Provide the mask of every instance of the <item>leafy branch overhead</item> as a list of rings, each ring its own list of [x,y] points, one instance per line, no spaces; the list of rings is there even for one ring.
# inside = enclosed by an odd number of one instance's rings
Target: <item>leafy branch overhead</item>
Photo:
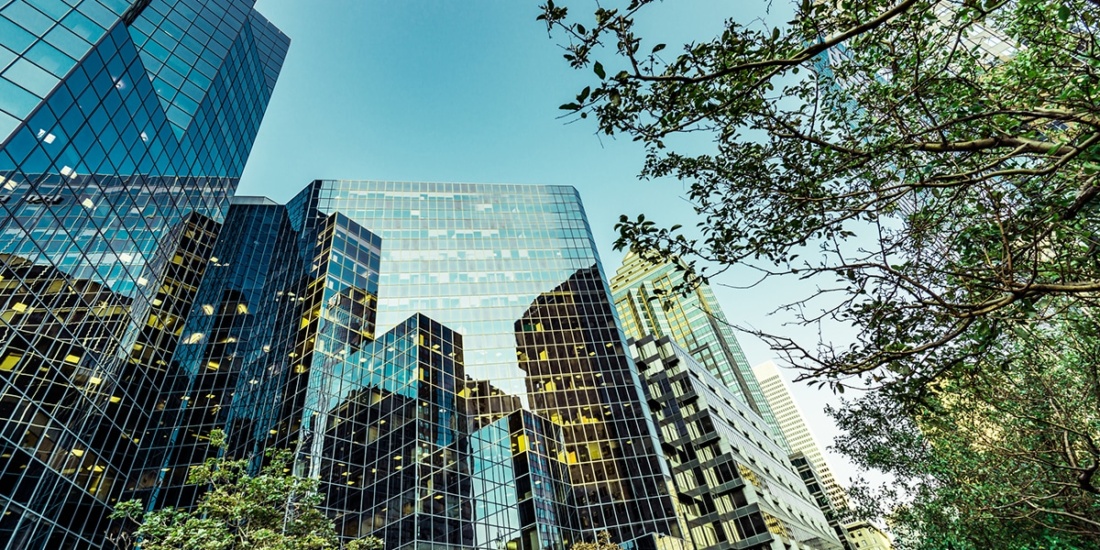
[[[819,291],[790,304],[802,323],[832,322],[857,327],[860,336],[851,346],[812,347],[781,336],[762,335],[812,377],[824,377],[836,385],[850,379],[897,385],[919,395],[930,381],[950,377],[1019,326],[1059,317],[1068,309],[1091,306],[1100,290],[1098,195],[1100,191],[1100,48],[1096,40],[1100,2],[1089,0],[801,0],[788,23],[772,27],[728,20],[720,34],[678,47],[646,39],[636,31],[635,21],[662,7],[649,0],[597,5],[583,18],[548,0],[539,17],[565,48],[565,58],[573,67],[593,71],[591,83],[561,108],[578,117],[594,119],[601,133],[630,136],[649,150],[642,177],[675,176],[690,184],[688,195],[698,215],[694,229],[662,228],[641,216],[621,218],[617,246],[684,258],[699,282],[738,263],[758,268],[765,276],[788,275],[814,280]],[[713,149],[703,155],[677,150],[669,138],[689,131],[711,136]]]
[[[832,413],[846,434],[837,440],[836,447],[864,467],[887,472],[894,481],[881,491],[857,490],[866,516],[887,515],[898,549],[1091,548],[1100,546],[1100,448],[1097,427],[1100,423],[1100,327],[1089,314],[1072,314],[1056,324],[1020,328],[1016,343],[989,350],[982,373],[940,384],[927,407],[907,407],[885,392],[871,392]]]

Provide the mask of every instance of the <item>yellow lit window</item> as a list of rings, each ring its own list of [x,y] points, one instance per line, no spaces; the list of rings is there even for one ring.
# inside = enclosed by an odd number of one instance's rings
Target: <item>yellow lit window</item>
[[[0,361],[0,371],[9,372],[13,370],[15,366],[19,362],[22,357],[22,354],[8,354],[4,356],[2,361]]]

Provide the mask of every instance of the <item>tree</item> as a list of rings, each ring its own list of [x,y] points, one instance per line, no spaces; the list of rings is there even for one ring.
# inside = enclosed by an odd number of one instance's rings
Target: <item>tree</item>
[[[868,486],[857,492],[865,515],[887,515],[901,549],[1080,548],[1100,546],[1100,503],[1096,472],[1100,464],[1098,437],[1100,417],[1100,328],[1091,315],[1074,313],[1056,326],[1023,328],[1012,348],[992,350],[981,366],[986,372],[939,385],[923,407],[910,406],[886,393],[872,393],[833,413],[846,434],[837,440],[837,447],[863,467],[886,471],[895,480],[881,491],[870,491]]]
[[[580,118],[594,118],[600,132],[631,137],[649,150],[641,177],[674,176],[690,184],[688,196],[698,214],[697,231],[659,227],[642,215],[621,218],[617,247],[684,259],[692,281],[705,281],[732,265],[751,265],[763,278],[788,275],[812,281],[818,290],[787,305],[801,323],[855,325],[861,336],[851,345],[808,345],[783,336],[758,333],[812,377],[843,391],[845,381],[899,384],[917,393],[1012,334],[1012,326],[1056,317],[1072,304],[1092,304],[1100,290],[1097,199],[1100,168],[1100,47],[1095,40],[1100,0],[800,0],[789,23],[773,28],[728,20],[721,35],[688,44],[676,52],[635,33],[634,21],[655,3],[650,0],[598,5],[591,20],[577,22],[567,8],[548,0],[539,17],[564,43],[569,64],[594,71],[593,82],[561,108]],[[674,150],[677,134],[704,133],[713,138],[713,150],[700,155]],[[982,49],[999,40],[997,52]]]
[[[597,534],[597,540],[593,542],[578,542],[571,546],[572,550],[621,550],[620,546],[612,541],[610,533],[607,531],[602,531]]]
[[[583,21],[553,0],[546,0],[539,17],[562,42],[570,65],[592,71],[591,83],[563,106],[569,116],[594,121],[599,132],[638,140],[648,151],[641,177],[675,177],[685,182],[698,219],[663,228],[641,215],[620,218],[618,246],[659,259],[682,258],[688,284],[707,281],[732,266],[748,266],[766,277],[792,277],[809,281],[810,291],[784,306],[801,324],[853,326],[858,334],[853,343],[806,342],[753,330],[802,370],[808,383],[870,389],[868,394],[838,413],[850,435],[841,448],[869,466],[897,474],[903,484],[877,496],[909,502],[897,511],[925,548],[1007,547],[1017,529],[1038,547],[1050,547],[1061,540],[1096,542],[1098,408],[1095,358],[1089,359],[1100,335],[1086,328],[1100,309],[1100,46],[1096,39],[1100,0],[798,0],[789,23],[774,26],[728,20],[722,33],[674,49],[637,33],[634,21],[653,9],[653,0],[598,3]],[[677,149],[684,133],[704,134],[714,141],[710,151]],[[1074,352],[1059,340],[1073,340]]]
[[[292,451],[278,450],[267,453],[267,462],[257,475],[249,475],[249,459],[210,458],[190,470],[187,482],[209,487],[199,498],[194,509],[166,508],[146,513],[140,499],[119,503],[111,518],[129,521],[137,526],[132,532],[114,538],[115,546],[122,547],[133,545],[144,550],[220,550],[243,549],[292,550],[324,550],[341,548],[333,523],[317,507],[324,498],[317,492],[318,480],[290,475],[293,459]],[[348,543],[347,550],[383,550],[382,541],[372,536]],[[210,436],[212,445],[225,449],[225,434],[220,430],[213,430]]]

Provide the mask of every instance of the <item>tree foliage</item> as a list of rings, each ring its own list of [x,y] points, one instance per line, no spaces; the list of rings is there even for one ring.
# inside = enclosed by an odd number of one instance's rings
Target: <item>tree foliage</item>
[[[593,542],[578,542],[571,546],[571,550],[621,550],[620,546],[612,541],[611,534],[607,531],[602,531],[597,534],[597,539]]]
[[[776,28],[728,20],[721,34],[676,48],[646,40],[633,25],[650,8],[653,0],[633,0],[617,5],[599,3],[592,19],[579,20],[566,8],[548,0],[540,17],[564,44],[569,64],[593,70],[592,83],[561,108],[579,117],[593,118],[603,134],[630,136],[649,150],[642,177],[675,176],[690,184],[688,195],[698,215],[696,231],[660,227],[643,216],[621,218],[618,246],[684,258],[698,281],[734,264],[750,265],[766,277],[788,275],[811,280],[819,291],[789,304],[802,323],[833,322],[857,327],[860,336],[851,346],[810,345],[777,335],[761,334],[811,376],[839,385],[843,380],[905,385],[914,393],[979,356],[1019,325],[1059,316],[1069,304],[1093,303],[1100,288],[1097,199],[1100,162],[1100,51],[1095,36],[1100,8],[1097,0],[800,0],[791,21]],[[676,134],[705,133],[713,138],[713,150],[699,155],[670,146]]]
[[[115,546],[124,547],[133,545],[144,550],[231,550],[235,549],[264,550],[334,550],[342,548],[332,521],[317,508],[324,498],[317,492],[318,480],[291,475],[293,452],[281,450],[268,453],[266,464],[256,475],[249,474],[249,459],[212,458],[190,469],[187,482],[208,487],[193,509],[166,508],[146,513],[140,499],[118,504],[112,517],[135,524],[134,530],[117,538]],[[348,543],[347,550],[383,550],[382,541],[372,536]],[[224,447],[224,433],[215,429],[211,434],[212,445]]]
[[[1096,476],[1100,461],[1100,328],[1092,315],[1075,313],[1056,325],[1022,328],[1013,346],[992,350],[980,366],[984,371],[941,384],[922,406],[907,405],[885,393],[870,394],[833,413],[846,435],[837,440],[838,448],[862,466],[890,473],[896,481],[882,491],[860,491],[866,514],[888,516],[902,549],[1081,548],[1100,546],[1100,477]]]
[[[653,0],[594,3],[584,16],[547,0],[540,16],[574,68],[592,71],[591,83],[561,108],[570,116],[592,120],[601,134],[628,136],[647,148],[642,178],[675,177],[688,184],[687,197],[695,207],[694,229],[659,226],[642,215],[620,218],[617,247],[684,261],[688,284],[707,280],[734,265],[757,269],[762,279],[784,276],[807,280],[810,291],[785,305],[801,324],[852,326],[858,334],[852,343],[806,342],[759,332],[814,384],[871,388],[872,392],[837,413],[849,435],[841,447],[866,466],[884,469],[901,479],[879,502],[909,502],[890,514],[910,530],[911,547],[954,548],[1096,546],[1100,382],[1095,374],[1100,338],[1093,319],[1100,296],[1100,55],[1100,0],[795,0],[791,20],[783,25],[728,20],[719,34],[676,47],[639,34],[634,23],[655,9]],[[712,138],[710,150],[683,149],[688,132]]]

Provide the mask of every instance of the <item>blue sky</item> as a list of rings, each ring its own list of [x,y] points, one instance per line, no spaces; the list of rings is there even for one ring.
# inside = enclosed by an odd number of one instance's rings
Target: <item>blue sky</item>
[[[536,21],[538,0],[407,0],[259,0],[257,8],[293,39],[290,50],[239,189],[240,194],[265,195],[283,203],[313,179],[369,179],[380,180],[567,184],[579,188],[608,274],[617,268],[622,255],[611,248],[617,216],[642,212],[659,222],[692,224],[690,206],[681,198],[683,186],[675,181],[640,181],[636,177],[645,155],[641,147],[629,140],[595,136],[595,125],[586,120],[566,125],[558,108],[589,82],[590,74],[570,70],[555,39],[548,38],[543,25]],[[661,3],[638,24],[645,36],[658,36],[673,51],[676,45],[717,34],[728,17],[745,22],[764,16],[762,0],[677,0]],[[751,290],[715,289],[727,316],[734,321],[779,331],[789,318],[766,314],[784,302],[798,283],[783,282]],[[820,410],[834,396],[799,386],[795,394],[823,444],[829,444],[836,429]],[[773,357],[765,344],[744,336],[741,344],[753,365]],[[845,460],[829,453],[841,483],[857,473]],[[747,271],[737,271],[717,281],[737,287],[752,279]],[[571,2],[574,10],[590,9],[591,2]],[[774,13],[767,19],[775,24],[787,19]],[[801,331],[807,339],[817,336],[813,332]]]

